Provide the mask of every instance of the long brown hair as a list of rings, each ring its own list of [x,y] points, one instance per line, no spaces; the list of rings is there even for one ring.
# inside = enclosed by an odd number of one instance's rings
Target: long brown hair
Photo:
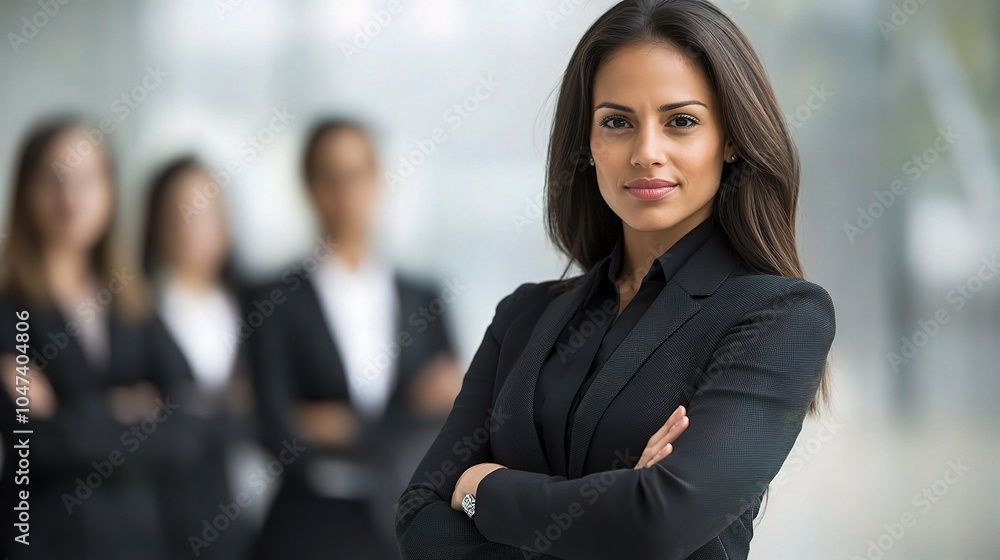
[[[174,188],[180,187],[180,180],[187,172],[200,171],[210,175],[210,169],[203,161],[193,154],[188,153],[176,156],[157,169],[151,180],[147,197],[141,259],[142,270],[149,281],[155,278],[159,268],[165,264],[163,245],[168,212],[181,211],[169,205],[168,200]],[[223,286],[233,292],[239,291],[241,284],[237,277],[231,248],[224,257],[218,279]]]
[[[3,265],[0,274],[0,287],[6,292],[23,298],[31,304],[47,309],[53,308],[53,301],[44,278],[41,238],[30,203],[30,190],[41,174],[52,170],[52,162],[47,161],[50,149],[63,135],[77,128],[88,128],[88,122],[74,115],[56,116],[39,124],[27,135],[20,152],[13,188],[13,201],[10,208],[9,234],[3,247]],[[99,278],[104,286],[109,286],[117,270],[136,276],[133,280],[121,283],[123,288],[112,301],[111,307],[122,319],[133,320],[144,318],[149,310],[143,277],[138,268],[130,264],[116,244],[114,212],[105,230],[91,250],[89,261],[93,274]],[[114,165],[105,140],[103,144],[88,141],[93,149],[99,150],[103,157],[106,176],[114,193],[116,186]]]
[[[795,224],[800,176],[799,157],[765,72],[748,39],[729,17],[707,0],[627,0],[613,6],[587,30],[572,55],[559,90],[547,158],[547,233],[557,248],[569,257],[563,279],[573,263],[587,271],[611,250],[622,234],[621,220],[601,197],[594,170],[588,163],[590,152],[592,89],[599,65],[616,49],[639,43],[667,44],[688,56],[704,73],[719,102],[720,117],[740,159],[723,167],[720,188],[713,202],[713,213],[735,253],[750,270],[793,278],[804,278],[795,241]],[[815,415],[830,405],[829,366],[827,362],[808,414]],[[570,286],[572,278],[556,284],[557,290]]]

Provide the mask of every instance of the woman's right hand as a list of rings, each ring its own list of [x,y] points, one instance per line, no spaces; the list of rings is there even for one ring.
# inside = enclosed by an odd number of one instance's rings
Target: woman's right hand
[[[637,469],[654,465],[672,452],[672,443],[686,428],[689,424],[689,419],[686,415],[686,410],[682,404],[672,414],[665,423],[649,440],[639,460],[634,468]]]
[[[29,410],[28,415],[33,418],[46,419],[53,416],[57,407],[57,402],[54,391],[41,369],[36,367],[32,361],[25,377],[27,384],[18,384],[17,379],[19,366],[14,355],[5,354],[0,357],[0,381],[12,402],[16,402],[17,398],[25,396],[30,398]]]
[[[292,417],[294,427],[298,436],[308,444],[327,446],[349,447],[353,444],[360,429],[360,420],[352,407],[344,401],[329,401],[303,402],[295,404],[292,408]]]
[[[127,425],[133,424],[144,419],[153,417],[159,405],[160,392],[151,382],[143,380],[129,386],[116,386],[109,389],[107,395],[112,414],[119,423]]]

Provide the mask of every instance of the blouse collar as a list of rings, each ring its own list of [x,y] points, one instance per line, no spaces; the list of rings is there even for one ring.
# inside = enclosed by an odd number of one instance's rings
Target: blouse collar
[[[663,278],[663,282],[668,282],[685,261],[712,236],[716,228],[714,215],[710,215],[701,222],[653,261],[649,271],[643,280],[648,280],[659,271]],[[606,266],[606,276],[611,283],[615,284],[620,273],[623,259],[623,239],[619,237],[610,253],[598,262],[596,266]]]

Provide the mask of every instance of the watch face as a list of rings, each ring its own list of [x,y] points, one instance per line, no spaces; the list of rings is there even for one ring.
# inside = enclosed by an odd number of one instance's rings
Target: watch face
[[[469,517],[473,516],[475,509],[475,497],[470,493],[463,496],[462,504],[463,508]]]

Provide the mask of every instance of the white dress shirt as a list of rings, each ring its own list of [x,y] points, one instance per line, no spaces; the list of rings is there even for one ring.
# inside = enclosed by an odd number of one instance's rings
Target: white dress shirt
[[[231,375],[236,357],[236,346],[228,342],[238,337],[239,323],[239,308],[233,297],[218,285],[204,292],[194,292],[166,275],[160,275],[157,280],[159,291],[158,312],[189,364],[198,386],[211,393],[221,391]]]
[[[102,370],[109,367],[110,347],[108,315],[112,312],[109,306],[101,307],[89,320],[74,317],[73,311],[64,309],[63,313],[69,317],[73,317],[79,327],[79,341],[88,365],[97,370]],[[85,318],[89,315],[82,313],[83,305],[75,310],[81,317]]]
[[[358,413],[371,419],[381,417],[394,387],[398,348],[396,341],[400,311],[393,267],[379,253],[370,251],[364,255],[357,269],[349,267],[335,250],[315,271],[310,278],[321,302],[321,310],[332,333],[346,371],[351,400]]]

